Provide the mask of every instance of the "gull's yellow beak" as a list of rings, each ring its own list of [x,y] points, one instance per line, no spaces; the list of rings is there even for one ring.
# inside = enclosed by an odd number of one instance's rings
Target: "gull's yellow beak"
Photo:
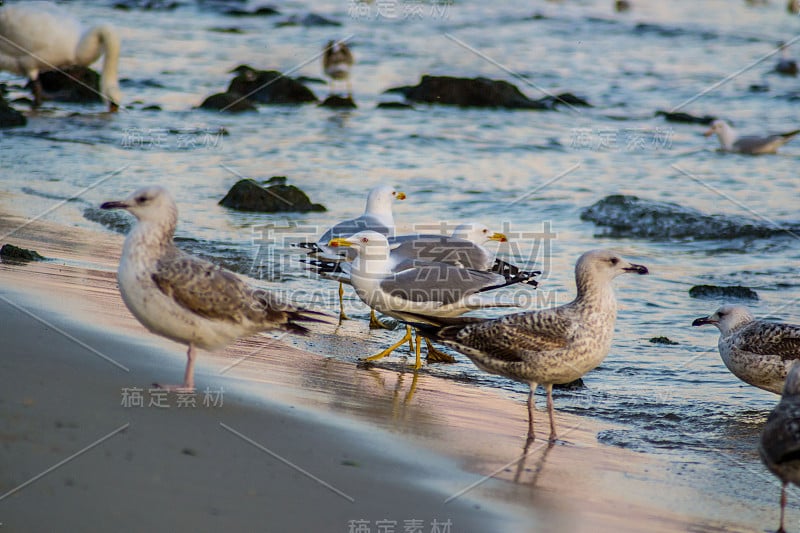
[[[340,238],[334,238],[329,241],[328,245],[332,247],[348,247],[353,245],[345,238],[338,237]]]
[[[711,136],[714,132],[714,130],[715,129],[711,128],[706,131],[705,131],[703,135],[706,137],[707,137]]]
[[[489,237],[489,241],[490,240],[501,242],[507,242],[508,240],[507,236],[503,233],[495,232]]]
[[[395,197],[396,197],[397,200],[402,200],[406,199],[406,197],[405,193],[401,192],[397,192]]]

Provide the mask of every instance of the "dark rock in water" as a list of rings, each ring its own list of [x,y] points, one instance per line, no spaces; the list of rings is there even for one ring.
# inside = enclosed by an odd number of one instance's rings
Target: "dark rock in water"
[[[571,93],[562,93],[558,95],[547,96],[535,101],[545,105],[550,109],[554,109],[559,105],[565,105],[573,107],[592,107],[588,101]]]
[[[319,204],[312,204],[306,194],[295,186],[278,183],[264,188],[251,179],[243,179],[236,183],[218,204],[222,206],[243,211],[252,211],[272,213],[277,212],[293,212],[326,211],[325,207]]]
[[[498,107],[514,109],[547,109],[547,107],[528,98],[514,85],[505,81],[482,78],[459,78],[447,76],[434,76],[424,75],[418,85],[393,88],[385,92],[399,93],[404,95],[407,100],[417,102],[468,107]]]
[[[293,79],[297,81],[304,84],[316,84],[327,85],[328,82],[321,78],[309,76],[299,76]]]
[[[153,10],[173,10],[183,4],[176,1],[144,0],[127,0],[123,2],[118,2],[113,5],[113,8],[119,10],[128,11],[132,9]]]
[[[9,244],[4,244],[0,249],[0,257],[5,261],[17,261],[21,262],[26,261],[40,261],[46,259],[35,251],[22,248]]]
[[[280,12],[274,6],[262,6],[250,11],[247,10],[235,8],[224,11],[225,15],[241,17],[250,16],[273,16],[280,15]]]
[[[84,218],[90,221],[98,223],[118,233],[127,234],[133,224],[133,218],[122,210],[103,210],[96,207],[87,207],[83,213]]]
[[[747,287],[741,286],[724,286],[704,285],[692,286],[689,292],[690,297],[697,298],[711,298],[715,299],[724,298],[730,298],[746,300],[758,300],[759,296],[755,291]]]
[[[51,100],[78,103],[96,103],[102,101],[100,90],[100,75],[95,71],[87,67],[79,66],[73,66],[65,69],[42,72],[39,77],[43,91],[43,100]]]
[[[749,92],[758,93],[765,93],[770,91],[770,89],[769,85],[765,84],[751,84],[748,88]]]
[[[344,97],[336,95],[330,95],[319,105],[320,107],[339,108],[351,108],[349,109],[357,108],[357,106],[351,97]]]
[[[489,107],[514,109],[552,110],[559,104],[590,105],[586,101],[568,93],[560,96],[550,96],[537,100],[532,100],[525,95],[514,85],[506,81],[483,78],[462,78],[446,76],[436,76],[424,75],[418,85],[392,88],[384,92],[403,94],[406,99],[413,102],[470,107]]]
[[[620,12],[626,12],[630,10],[632,6],[631,5],[630,1],[626,0],[616,0],[615,3],[615,11]]]
[[[142,111],[160,111],[162,110],[161,106],[154,104],[150,105],[148,105],[141,108]]]
[[[343,25],[339,22],[314,13],[310,13],[304,16],[293,15],[275,24],[276,27],[297,26],[311,27],[318,26],[339,26]]]
[[[667,337],[663,336],[658,336],[660,337],[654,337],[650,339],[649,340],[650,343],[666,345],[679,345],[679,343],[671,340]]]
[[[585,388],[585,385],[581,377],[571,382],[563,384],[554,384],[553,387],[554,389],[567,390],[576,390]]]
[[[209,27],[208,31],[217,33],[236,34],[242,34],[246,32],[240,28],[236,27]]]
[[[800,228],[789,225],[781,227],[742,217],[723,215],[707,215],[691,208],[668,202],[651,201],[628,195],[611,195],[582,210],[581,219],[593,222],[599,226],[608,228],[604,235],[620,238],[676,239],[717,240],[741,238],[765,238],[798,231]]]
[[[4,97],[0,97],[0,128],[6,128],[24,126],[27,124],[27,119],[21,112],[10,106]]]
[[[690,114],[682,112],[671,112],[658,110],[660,111],[656,111],[655,116],[663,116],[667,121],[672,122],[687,123],[709,125],[718,117],[708,115],[700,116],[694,116]]]
[[[301,83],[274,70],[264,71],[256,70],[246,65],[242,65],[233,70],[238,74],[231,82],[227,92],[246,95],[249,100],[264,104],[296,104],[319,101],[313,92]]]
[[[226,92],[212,95],[208,97],[201,103],[199,107],[205,109],[210,109],[234,113],[250,111],[256,111],[257,109],[253,103],[248,99],[243,97],[237,93]]]
[[[378,109],[415,109],[413,105],[407,103],[401,102],[380,102],[377,106]]]

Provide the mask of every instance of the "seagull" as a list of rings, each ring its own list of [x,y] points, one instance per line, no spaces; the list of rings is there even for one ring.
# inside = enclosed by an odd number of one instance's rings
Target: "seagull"
[[[177,206],[167,190],[157,185],[139,189],[123,200],[103,203],[100,209],[125,209],[137,218],[137,222],[125,240],[118,270],[118,283],[123,300],[130,311],[149,331],[188,346],[183,385],[163,387],[178,390],[194,390],[193,372],[196,355],[195,348],[220,349],[238,338],[264,331],[277,330],[303,334],[308,330],[297,322],[326,322],[327,315],[292,305],[275,294],[249,285],[232,272],[176,248],[173,241],[178,215]]]
[[[323,64],[323,68],[325,75],[331,78],[330,85],[330,92],[332,95],[335,80],[345,80],[347,85],[348,94],[348,98],[352,98],[352,89],[350,81],[350,71],[354,62],[353,56],[345,42],[331,40],[325,45],[322,58]]]
[[[118,111],[121,100],[121,94],[118,84],[118,61],[120,50],[120,40],[113,28],[108,25],[97,26],[84,31],[76,18],[56,4],[46,1],[28,1],[0,7],[0,69],[29,77],[32,84],[35,107],[41,105],[42,91],[39,75],[41,71],[55,70],[75,65],[89,66],[104,54],[103,70],[100,83],[102,96],[108,103],[110,112]]]
[[[777,394],[781,393],[788,372],[793,362],[800,359],[800,326],[796,325],[758,320],[743,306],[723,305],[714,314],[694,320],[692,326],[714,324],[720,331],[718,346],[721,357],[727,368],[742,381],[754,386]]]
[[[520,282],[535,287],[539,284],[534,279],[541,271],[525,271],[517,266],[495,258],[495,254],[483,246],[491,241],[504,242],[508,240],[505,234],[491,231],[486,225],[474,221],[456,226],[451,236],[422,234],[401,235],[387,238],[390,250],[388,268],[395,273],[411,268],[420,261],[447,263],[456,267],[487,271],[502,275],[505,279],[505,286]],[[302,261],[310,265],[308,267],[323,277],[344,283],[350,284],[352,262],[346,261],[331,261],[307,259]],[[452,357],[434,348],[428,339],[424,337],[427,349],[427,361],[432,362],[455,362]],[[386,327],[375,316],[372,309],[370,323],[371,328]],[[405,337],[394,346],[400,346],[412,336],[408,326]],[[381,351],[381,357],[374,356],[369,360],[375,360],[390,354],[394,349]]]
[[[780,42],[779,47],[781,51],[781,56],[775,66],[774,71],[780,74],[790,76],[798,76],[798,65],[796,61],[789,56],[788,49],[788,45],[784,42]]]
[[[762,432],[759,447],[759,451],[762,461],[769,470],[781,480],[782,486],[780,504],[780,526],[776,533],[785,533],[784,524],[784,512],[787,501],[786,490],[788,483],[793,483],[800,487],[800,364],[794,363],[791,368],[784,384],[782,397],[780,401],[770,414]]]
[[[515,303],[498,300],[489,290],[507,286],[506,278],[502,274],[458,267],[444,262],[419,260],[408,263],[406,267],[395,271],[388,240],[385,236],[373,231],[364,231],[347,238],[335,238],[330,241],[331,246],[351,247],[357,252],[350,268],[350,281],[360,299],[373,309],[404,322],[411,320],[417,322],[436,317],[455,317],[472,310],[490,307],[514,307]],[[411,334],[407,329],[407,336],[391,347],[367,359],[371,361],[384,357],[409,340]],[[420,341],[418,336],[415,368],[421,367],[419,351]],[[438,324],[435,320],[429,324]]]
[[[348,237],[364,230],[371,230],[387,236],[393,235],[395,226],[392,211],[392,204],[394,200],[403,200],[407,197],[403,192],[399,191],[388,185],[380,185],[370,189],[364,213],[358,217],[340,222],[325,231],[316,243],[300,243],[296,246],[308,249],[309,255],[321,259],[338,261],[347,258],[347,254],[333,249],[329,245],[331,239],[339,237]],[[348,319],[344,311],[343,298],[344,290],[341,281],[339,287],[340,320]],[[378,319],[371,315],[371,322]],[[350,260],[355,256],[351,253]]]
[[[800,130],[794,130],[786,133],[776,134],[765,136],[739,136],[737,132],[724,120],[717,119],[712,122],[710,128],[703,134],[707,137],[715,133],[717,134],[723,151],[754,155],[776,153],[778,148],[783,145],[800,132]]]
[[[606,356],[611,347],[617,308],[616,300],[611,282],[617,276],[628,273],[649,274],[646,266],[630,263],[610,250],[592,250],[581,255],[575,266],[577,294],[574,300],[564,306],[511,314],[495,319],[486,319],[467,317],[439,320],[440,326],[420,325],[422,331],[434,339],[466,355],[482,370],[529,384],[528,407],[528,442],[534,441],[534,392],[539,384],[545,386],[550,424],[550,442],[556,442],[556,432],[552,393],[553,385],[574,381],[599,365]]]

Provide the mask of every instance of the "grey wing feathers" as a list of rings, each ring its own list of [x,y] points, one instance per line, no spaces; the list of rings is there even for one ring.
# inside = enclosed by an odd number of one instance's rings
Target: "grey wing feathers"
[[[493,256],[484,248],[468,240],[464,239],[435,235],[419,235],[417,236],[403,236],[390,240],[391,252],[394,257],[402,258],[404,262],[399,262],[398,270],[412,266],[414,261],[440,262],[456,266],[478,270],[489,270],[492,266]]]
[[[505,282],[504,277],[491,273],[465,269],[441,264],[429,264],[423,263],[415,267],[399,272],[389,278],[382,280],[380,284],[382,290],[393,296],[416,302],[440,302],[444,305],[452,304],[487,287],[500,286]]]
[[[761,321],[756,321],[746,327],[738,335],[737,347],[755,354],[766,355],[779,355],[783,361],[800,359],[800,327],[792,324],[773,323]]]

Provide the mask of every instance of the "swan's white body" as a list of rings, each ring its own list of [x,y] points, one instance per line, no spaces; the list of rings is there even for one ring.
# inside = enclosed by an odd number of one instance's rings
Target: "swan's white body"
[[[86,66],[91,65],[103,54],[104,60],[101,81],[102,96],[108,102],[112,112],[120,105],[121,95],[118,85],[118,62],[120,47],[120,40],[111,26],[106,25],[94,27],[84,31],[80,23],[75,17],[52,2],[42,1],[25,1],[27,2],[0,7],[0,69],[28,77],[34,84],[34,95],[38,105],[40,98],[39,73],[75,65]]]

